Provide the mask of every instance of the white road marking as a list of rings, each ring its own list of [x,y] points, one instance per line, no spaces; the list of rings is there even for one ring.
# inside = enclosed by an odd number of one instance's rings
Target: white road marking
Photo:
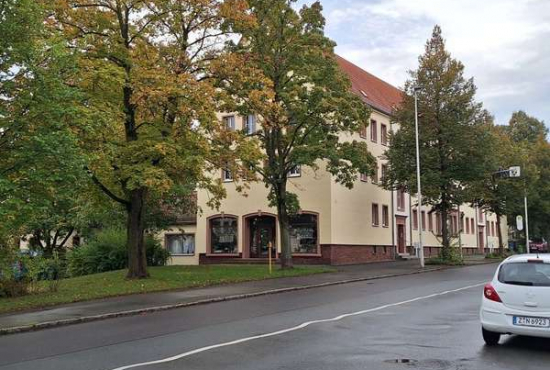
[[[383,310],[389,308],[429,299],[485,285],[486,282],[476,284],[432,294],[411,299],[395,303],[388,304],[369,309],[359,311],[340,315],[332,318],[308,321],[296,326],[269,333],[243,338],[228,342],[208,346],[196,349],[170,357],[164,359],[128,365],[116,368],[111,370],[125,370],[171,362],[200,353],[220,348],[234,345],[259,339],[276,336],[303,329],[314,324],[338,321],[349,317],[361,315]]]

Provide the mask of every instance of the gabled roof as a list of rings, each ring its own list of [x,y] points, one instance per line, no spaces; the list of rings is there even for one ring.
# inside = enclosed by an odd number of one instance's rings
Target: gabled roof
[[[395,106],[399,104],[402,100],[402,91],[388,83],[369,73],[352,63],[337,55],[337,61],[341,69],[350,78],[352,85],[352,91],[360,97],[366,103],[375,109],[391,115]]]

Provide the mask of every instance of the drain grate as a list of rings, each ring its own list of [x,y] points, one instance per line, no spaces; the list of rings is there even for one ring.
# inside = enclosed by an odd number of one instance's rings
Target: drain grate
[[[416,360],[406,358],[402,358],[400,359],[392,359],[384,361],[387,363],[404,364],[408,364],[415,363],[418,361]]]

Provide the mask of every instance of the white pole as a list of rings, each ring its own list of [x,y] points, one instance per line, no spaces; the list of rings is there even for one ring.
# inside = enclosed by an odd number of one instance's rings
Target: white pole
[[[528,214],[528,208],[527,195],[527,191],[525,190],[524,202],[525,208],[525,219],[526,239],[526,249],[527,253],[530,253],[529,237]]]
[[[418,195],[417,193],[418,200],[417,223],[418,227],[419,239],[419,249],[420,265],[423,269],[425,265],[424,254],[422,236],[422,226],[421,215],[422,199],[420,171],[420,164],[419,141],[419,134],[418,113],[417,92],[419,89],[418,87],[414,87],[415,109],[415,121],[416,143],[416,163],[417,181]]]

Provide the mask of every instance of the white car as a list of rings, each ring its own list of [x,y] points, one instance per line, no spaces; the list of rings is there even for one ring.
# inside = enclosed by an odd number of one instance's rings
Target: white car
[[[509,257],[500,264],[491,282],[485,286],[480,313],[483,337],[487,345],[497,345],[502,334],[511,334],[550,338],[550,254],[525,254]]]

